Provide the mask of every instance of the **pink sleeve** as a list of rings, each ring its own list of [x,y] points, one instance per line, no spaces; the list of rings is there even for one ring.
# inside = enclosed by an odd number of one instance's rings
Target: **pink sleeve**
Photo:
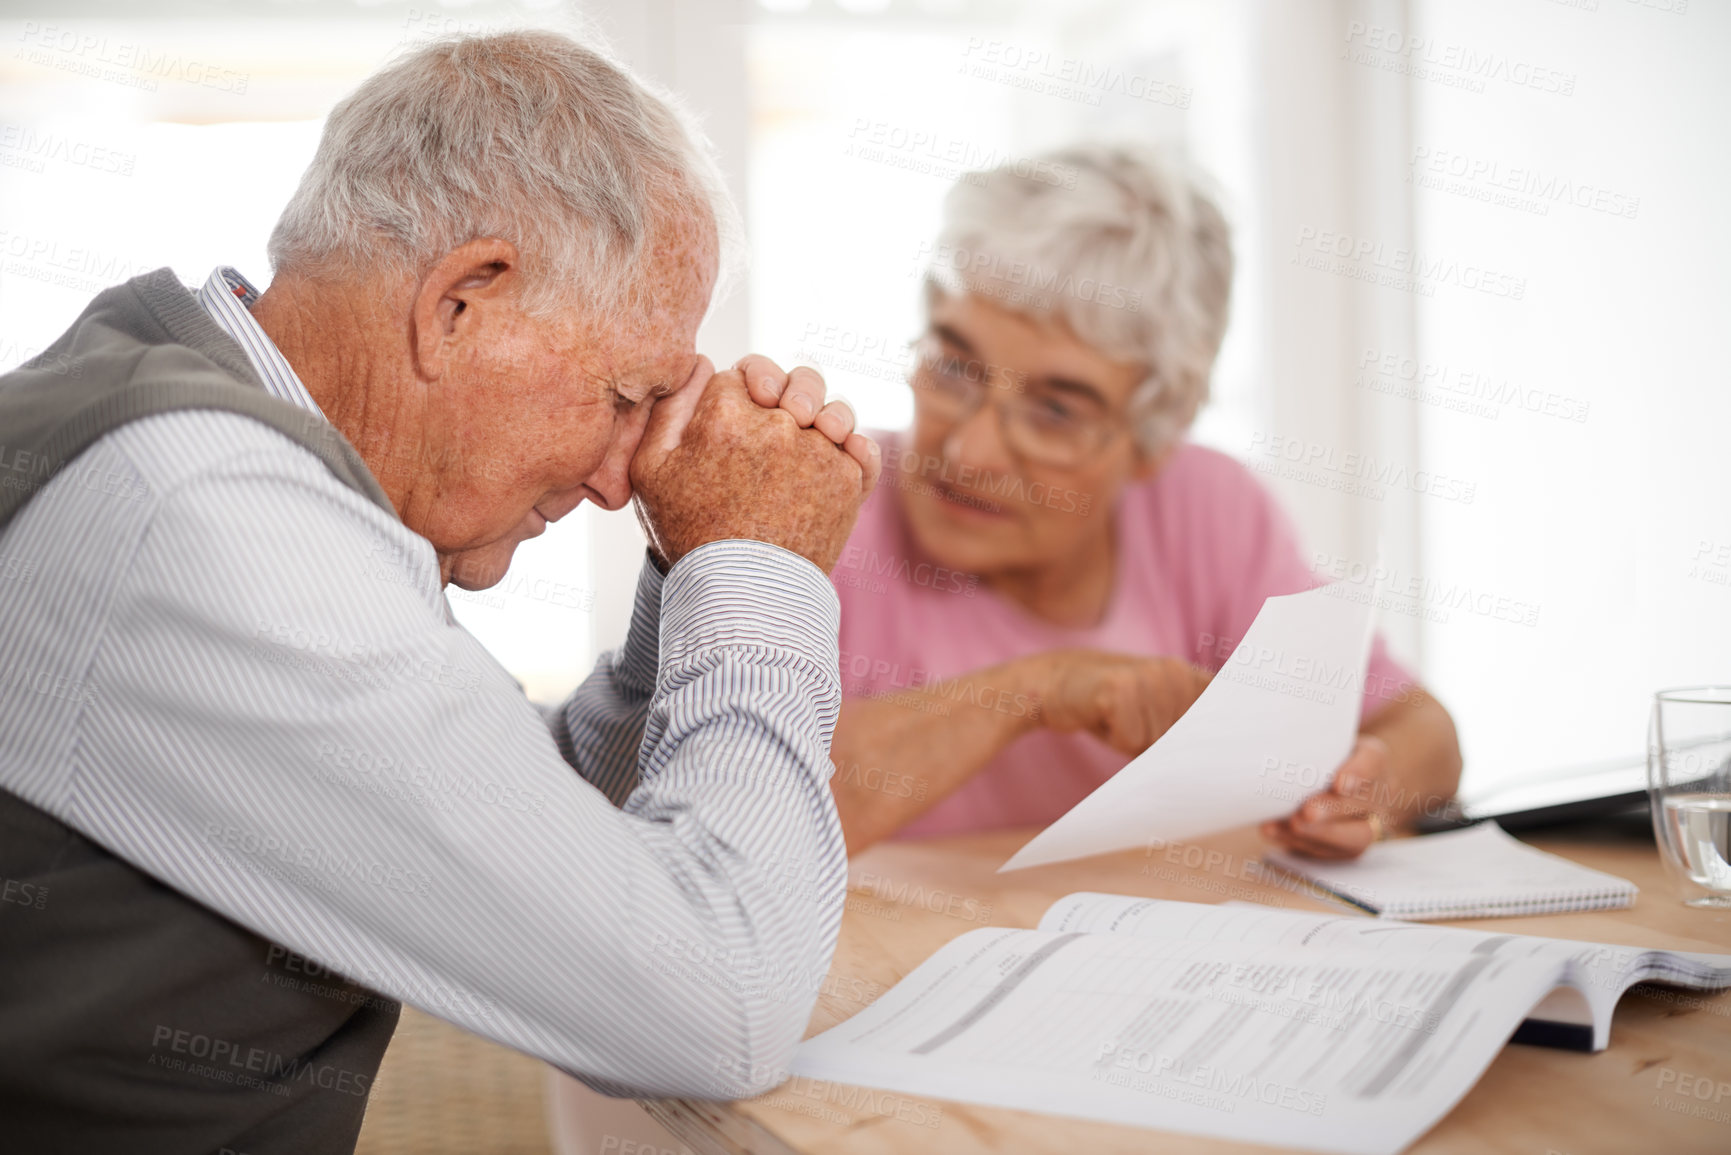
[[[1224,594],[1211,645],[1199,648],[1204,666],[1217,671],[1235,649],[1267,597],[1303,591],[1324,584],[1305,563],[1295,529],[1273,496],[1241,464],[1231,462],[1214,480],[1216,503],[1214,525],[1217,529],[1216,576]],[[1361,708],[1361,720],[1369,718],[1390,702],[1404,697],[1417,680],[1389,655],[1380,630],[1373,635]]]

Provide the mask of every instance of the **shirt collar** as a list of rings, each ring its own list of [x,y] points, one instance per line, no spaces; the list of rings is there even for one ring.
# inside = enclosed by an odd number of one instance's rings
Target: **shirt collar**
[[[322,415],[322,411],[271,339],[251,316],[249,310],[259,297],[257,289],[233,267],[218,266],[195,295],[201,305],[219,327],[241,347],[267,392],[279,399]]]

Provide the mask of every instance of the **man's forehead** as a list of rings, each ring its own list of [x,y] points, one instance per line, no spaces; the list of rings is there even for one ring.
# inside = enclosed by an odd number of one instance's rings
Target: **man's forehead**
[[[667,393],[684,383],[697,359],[695,348],[696,332],[706,313],[718,270],[711,237],[690,237],[685,244],[658,246],[645,271],[643,308],[632,311],[634,323],[629,326],[631,344],[654,380],[645,383],[657,393]]]
[[[645,309],[641,310],[650,320],[665,323],[683,320],[694,326],[705,315],[717,278],[717,264],[713,255],[688,250],[675,254],[659,255],[646,266],[642,280]]]
[[[587,335],[587,357],[598,374],[631,399],[667,394],[684,384],[696,362],[695,335],[705,314],[718,272],[714,225],[706,220],[677,223],[662,219],[650,239],[635,282],[628,287],[624,302],[605,326],[596,326],[594,317],[571,317]]]
[[[647,242],[648,258],[645,263],[645,279],[666,289],[687,286],[702,294],[705,303],[715,284],[719,269],[719,239],[714,219],[708,211],[663,212],[653,226]]]

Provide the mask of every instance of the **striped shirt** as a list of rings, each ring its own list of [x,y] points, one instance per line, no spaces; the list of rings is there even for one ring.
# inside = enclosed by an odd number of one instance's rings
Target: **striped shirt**
[[[149,874],[271,941],[467,1029],[545,1059],[612,1093],[742,1096],[768,1088],[802,1034],[839,929],[846,863],[828,780],[828,744],[839,703],[836,594],[816,566],[764,542],[718,541],[690,553],[664,577],[646,563],[627,640],[558,709],[538,713],[495,659],[451,617],[432,545],[334,477],[313,455],[262,424],[228,413],[186,410],[137,420],[103,437],[23,508],[0,536],[0,784]],[[279,398],[317,407],[245,306],[252,288],[230,270],[218,270],[197,295]]]
[[[233,267],[221,266],[214,270],[195,294],[198,302],[222,331],[239,345],[266,389],[272,396],[322,415],[322,411],[281,353],[251,316],[250,309],[259,297],[257,289]]]

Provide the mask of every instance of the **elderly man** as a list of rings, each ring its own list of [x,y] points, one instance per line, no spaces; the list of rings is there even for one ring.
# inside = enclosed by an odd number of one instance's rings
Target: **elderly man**
[[[225,267],[192,294],[166,269],[103,292],[55,345],[0,383],[5,474],[0,549],[23,576],[0,587],[0,1125],[19,1150],[349,1151],[401,1000],[548,1061],[611,1093],[741,1096],[763,1090],[800,1036],[835,945],[845,868],[826,751],[839,704],[836,597],[825,578],[879,469],[878,452],[808,369],[785,375],[763,357],[717,375],[693,346],[736,221],[712,167],[670,106],[595,53],[554,34],[521,33],[448,42],[416,52],[369,80],[333,112],[313,163],[270,240],[275,278],[265,294]],[[516,546],[587,499],[613,511],[635,497],[652,542],[626,644],[546,718],[450,613],[443,585],[482,588],[501,579]]]

